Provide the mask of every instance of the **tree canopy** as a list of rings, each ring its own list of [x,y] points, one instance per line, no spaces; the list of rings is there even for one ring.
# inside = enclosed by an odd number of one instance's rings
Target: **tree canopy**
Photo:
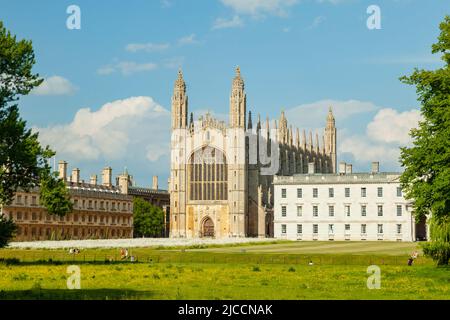
[[[32,68],[35,63],[35,57],[31,41],[25,40],[18,41],[14,35],[4,27],[0,20],[0,204],[9,204],[12,200],[16,191],[21,190],[27,191],[35,187],[40,187],[41,202],[50,214],[64,215],[72,209],[69,195],[64,182],[52,174],[49,159],[55,154],[48,146],[42,147],[39,142],[37,133],[28,128],[25,120],[20,117],[18,102],[20,96],[28,94],[34,88],[40,85],[43,80],[36,74],[32,73]],[[6,220],[2,219],[0,224],[4,224]]]
[[[164,228],[164,213],[162,209],[158,207],[153,205],[146,201],[140,198],[136,198],[135,197],[133,207],[134,233],[134,237],[159,237],[162,235]]]
[[[450,255],[450,17],[446,16],[444,20],[440,25],[440,33],[437,43],[432,45],[432,54],[440,54],[445,66],[435,70],[421,70],[415,69],[412,75],[400,78],[404,83],[415,86],[419,101],[421,105],[421,113],[423,120],[419,122],[419,127],[410,131],[413,141],[412,147],[406,147],[401,149],[401,162],[405,170],[401,177],[402,186],[406,193],[406,197],[414,200],[414,208],[417,220],[425,217],[430,218],[431,242],[424,247],[426,253],[433,257],[440,264],[448,264]]]

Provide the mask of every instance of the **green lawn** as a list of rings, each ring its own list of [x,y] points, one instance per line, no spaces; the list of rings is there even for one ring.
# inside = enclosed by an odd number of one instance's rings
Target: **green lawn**
[[[402,243],[295,242],[263,245],[162,250],[157,248],[136,248],[129,251],[139,259],[137,263],[119,262],[118,249],[85,250],[74,258],[62,250],[20,250],[6,249],[0,250],[0,299],[450,299],[450,268],[436,268],[434,263],[420,255],[412,267],[406,265],[408,254],[417,249],[416,244]],[[72,264],[80,265],[81,271],[81,290],[66,290],[67,266]],[[367,266],[377,264],[381,269],[381,290],[368,290],[367,285]],[[310,260],[314,262],[313,266],[307,265]]]

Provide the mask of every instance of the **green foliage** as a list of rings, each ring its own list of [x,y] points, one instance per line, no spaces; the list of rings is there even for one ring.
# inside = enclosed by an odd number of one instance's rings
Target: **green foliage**
[[[419,128],[411,130],[411,135],[413,139],[413,147],[401,149],[401,162],[405,170],[400,179],[407,198],[414,199],[414,207],[417,221],[425,216],[432,215],[435,235],[441,232],[437,230],[448,230],[449,226],[450,204],[450,63],[450,19],[448,15],[440,25],[441,32],[437,43],[432,46],[432,54],[440,53],[445,64],[442,68],[433,71],[416,69],[411,76],[400,78],[404,83],[416,86],[416,91],[418,95],[418,99],[421,103],[421,113],[424,119],[420,122]],[[448,243],[449,238],[432,237],[433,244],[428,245],[426,252],[440,262],[450,254]],[[442,259],[438,257],[442,254]]]
[[[41,179],[40,192],[40,201],[46,208],[49,213],[54,214],[59,216],[63,216],[67,213],[72,211],[73,207],[70,197],[65,184],[63,180],[57,178],[56,174],[52,174],[54,175],[49,175]]]
[[[17,229],[17,226],[16,226],[11,218],[7,219],[2,215],[0,215],[0,248],[2,248],[6,246],[9,241],[13,238]]]
[[[3,108],[7,103],[18,99],[18,95],[26,95],[35,87],[39,86],[43,80],[39,78],[39,74],[32,74],[32,68],[35,63],[35,57],[31,41],[23,40],[17,41],[15,36],[13,35],[4,27],[2,22],[0,20],[0,96],[0,104]]]
[[[424,254],[431,257],[436,261],[438,265],[448,265],[450,258],[450,217],[445,218],[446,221],[439,221],[433,217],[430,221],[430,237],[432,241],[423,245]]]
[[[44,199],[43,203],[47,208],[49,213],[62,215],[72,210],[68,195],[68,191],[62,187],[62,182],[52,175],[48,160],[55,154],[50,148],[41,146],[38,139],[38,134],[27,128],[26,123],[20,116],[17,104],[11,104],[19,99],[19,95],[26,95],[35,87],[39,86],[43,81],[38,74],[33,74],[32,69],[35,59],[31,41],[24,40],[18,41],[3,25],[0,20],[0,204],[9,204],[12,200],[15,192],[19,189],[27,191],[43,183],[43,189],[40,194]],[[49,190],[54,186],[55,190]]]
[[[133,210],[134,232],[134,237],[156,237],[161,236],[164,229],[164,213],[162,209],[156,206],[154,206],[148,202],[140,198],[134,198]]]

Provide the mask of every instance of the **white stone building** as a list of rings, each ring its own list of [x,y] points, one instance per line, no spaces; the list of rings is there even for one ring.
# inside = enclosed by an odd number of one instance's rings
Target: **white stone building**
[[[339,163],[339,174],[298,174],[291,176],[274,176],[274,237],[280,239],[329,241],[360,240],[375,241],[381,240],[394,241],[414,241],[425,237],[424,224],[416,225],[412,212],[412,202],[404,199],[399,180],[400,173],[387,173],[379,172],[379,164],[374,162],[370,173],[352,173],[351,164]]]

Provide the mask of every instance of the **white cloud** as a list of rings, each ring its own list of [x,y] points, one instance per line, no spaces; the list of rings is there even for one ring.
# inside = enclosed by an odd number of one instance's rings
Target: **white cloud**
[[[244,25],[243,22],[238,15],[234,15],[232,19],[218,18],[215,20],[212,29],[214,30],[219,29],[232,28],[241,27]]]
[[[354,115],[377,110],[379,107],[370,102],[355,100],[349,100],[343,101],[327,99],[308,104],[303,104],[285,111],[286,115],[289,122],[299,127],[316,128],[323,127],[325,123],[327,113],[331,106],[335,117],[338,121],[342,121]]]
[[[233,9],[237,14],[246,14],[254,16],[260,16],[266,14],[272,14],[281,16],[286,14],[286,9],[291,6],[292,6],[298,2],[298,0],[240,0],[220,0],[224,5],[229,7]]]
[[[76,91],[76,87],[67,79],[60,76],[52,76],[45,79],[39,87],[35,88],[32,92],[32,94],[39,95],[68,95],[72,94]]]
[[[133,52],[134,53],[139,51],[150,52],[154,52],[163,51],[169,48],[170,46],[169,44],[165,43],[158,44],[152,43],[133,43],[126,45],[125,50],[129,52]]]
[[[151,71],[157,68],[157,64],[153,63],[138,63],[130,61],[123,61],[110,65],[104,66],[98,69],[97,73],[101,75],[109,75],[116,72],[120,72],[124,75],[130,75],[134,73],[140,72]]]
[[[190,34],[190,35],[183,37],[178,40],[178,44],[181,45],[189,45],[198,43],[198,41],[195,34]]]
[[[110,161],[121,159],[132,161],[136,158],[146,158],[151,161],[155,161],[164,155],[169,155],[170,127],[170,113],[151,98],[140,96],[114,101],[106,104],[96,111],[86,108],[80,109],[75,115],[72,123],[41,128],[32,128],[38,132],[41,143],[50,145],[56,152],[59,159],[71,159],[75,161],[96,161],[101,160]]]
[[[161,0],[161,7],[167,9],[165,8],[169,8],[173,6],[173,3],[171,1],[167,0]]]
[[[367,163],[373,161],[379,161],[392,168],[399,168],[400,147],[406,146],[411,143],[411,137],[408,135],[411,129],[417,127],[421,118],[419,110],[414,109],[409,111],[401,112],[388,108],[385,108],[378,111],[374,118],[367,126],[366,135],[351,135],[343,138],[338,148],[340,153],[344,153],[351,154],[354,160],[359,163]]]
[[[411,141],[409,134],[410,129],[417,127],[418,123],[421,119],[420,111],[415,109],[400,113],[393,109],[387,108],[379,111],[374,118],[373,121],[368,124],[367,129],[367,135],[374,141],[386,143],[399,143],[405,145]]]

